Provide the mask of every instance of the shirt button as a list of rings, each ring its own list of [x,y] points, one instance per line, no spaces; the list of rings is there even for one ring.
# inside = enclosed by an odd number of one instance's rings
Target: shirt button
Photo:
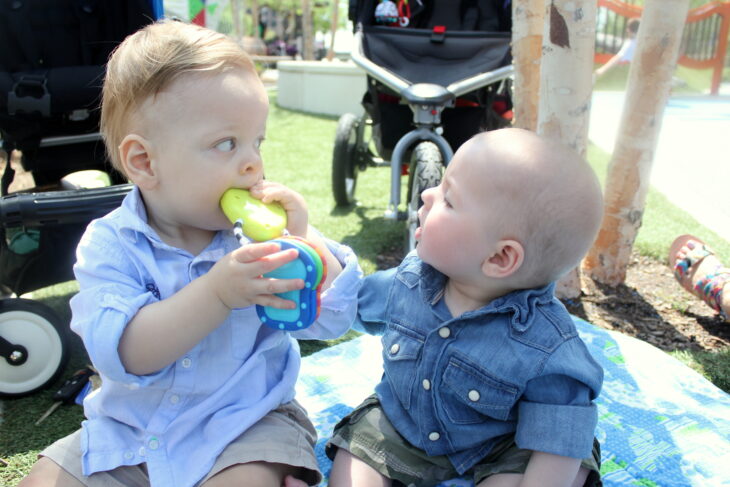
[[[390,349],[389,351],[391,355],[393,355],[397,354],[400,348],[399,344],[393,344]]]
[[[159,441],[155,438],[151,438],[148,443],[148,447],[152,450],[156,450],[159,446]]]
[[[428,379],[424,379],[422,382],[422,385],[425,390],[430,390],[431,386],[430,382]]]
[[[180,397],[177,395],[173,394],[169,399],[170,403],[175,404],[176,404],[180,401]]]
[[[185,368],[189,368],[192,364],[192,360],[189,358],[187,357],[183,359],[181,363],[184,369]]]
[[[440,434],[437,432],[431,432],[428,436],[429,440],[434,441],[438,441],[440,438]]]
[[[134,456],[132,452],[128,451],[124,453],[124,458],[127,460],[131,460],[133,457]]]
[[[438,332],[440,337],[444,338],[444,339],[449,337],[450,335],[450,329],[447,327],[441,327]]]
[[[144,447],[140,447],[138,451],[138,455],[144,457],[146,453],[145,449]]]
[[[479,400],[480,398],[480,393],[476,390],[473,389],[468,392],[468,398],[473,402],[475,402]]]

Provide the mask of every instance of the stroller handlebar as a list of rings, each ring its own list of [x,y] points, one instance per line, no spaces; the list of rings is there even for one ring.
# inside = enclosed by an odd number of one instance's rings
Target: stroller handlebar
[[[512,76],[514,69],[513,65],[509,63],[509,65],[498,68],[494,70],[479,74],[450,84],[446,89],[457,97],[475,90],[486,86],[498,81],[506,79]]]
[[[367,72],[371,76],[395,91],[400,94],[404,90],[412,84],[384,68],[374,63],[364,55],[362,43],[362,32],[356,32],[354,36],[354,42],[353,49],[351,53],[351,58],[353,62]]]
[[[363,32],[356,32],[354,36],[354,43],[351,55],[352,61],[372,77],[389,87],[400,95],[413,84],[388,70],[376,64],[366,57],[364,53],[362,40],[363,36]],[[475,75],[449,84],[445,89],[457,97],[486,86],[498,81],[511,77],[514,71],[514,66],[510,64],[493,70]]]

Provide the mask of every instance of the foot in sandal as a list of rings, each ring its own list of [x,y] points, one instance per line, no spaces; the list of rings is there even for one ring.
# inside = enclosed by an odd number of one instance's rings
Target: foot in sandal
[[[669,261],[674,271],[675,277],[684,289],[703,300],[713,309],[719,312],[725,321],[730,321],[730,268],[724,266],[716,256],[713,250],[697,237],[690,235],[682,235],[675,240],[670,247],[669,256]]]

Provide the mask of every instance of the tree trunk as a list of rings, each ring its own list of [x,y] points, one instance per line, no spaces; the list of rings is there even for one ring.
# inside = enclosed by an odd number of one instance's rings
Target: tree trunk
[[[302,50],[302,56],[304,60],[314,60],[313,45],[313,36],[312,13],[310,0],[302,0],[302,33],[303,37]]]
[[[592,86],[592,77],[595,36],[596,0],[546,0],[542,50],[543,54],[540,71],[540,88],[537,132],[572,148],[584,158],[586,153]],[[556,294],[563,298],[574,298],[579,296],[581,291],[580,278],[580,269],[576,268],[561,278],[556,289]]]
[[[331,40],[329,48],[327,55],[327,60],[332,61],[335,54],[334,49],[336,33],[338,28],[338,20],[339,4],[339,0],[332,0],[333,4],[331,24]]]
[[[259,7],[258,0],[251,0],[251,9],[252,15],[251,15],[253,27],[254,32],[253,37],[257,40],[261,38],[260,32],[259,17]]]
[[[241,6],[241,0],[231,0],[231,8],[233,24],[234,27],[235,39],[240,42],[243,36]]]
[[[664,107],[670,92],[672,75],[678,59],[683,29],[689,6],[689,0],[646,0],[637,39],[636,51],[631,62],[622,118],[611,161],[609,165],[605,191],[604,216],[603,223],[596,242],[586,258],[585,267],[593,278],[603,283],[615,286],[624,282],[633,244],[642,220],[651,167],[663,116]]]
[[[512,16],[513,20],[512,35],[512,51],[514,70],[514,126],[533,131],[537,130],[537,125],[540,88],[540,62],[542,51],[542,41],[545,7],[545,0],[512,0]]]

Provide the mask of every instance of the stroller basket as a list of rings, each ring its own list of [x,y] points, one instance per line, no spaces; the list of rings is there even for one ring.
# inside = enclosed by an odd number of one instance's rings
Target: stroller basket
[[[445,32],[439,41],[434,41],[435,32],[425,29],[401,29],[379,26],[364,26],[361,38],[364,56],[374,64],[391,72],[411,84],[420,83],[432,83],[446,87],[471,77],[476,73],[486,73],[510,64],[510,34],[499,32]]]

